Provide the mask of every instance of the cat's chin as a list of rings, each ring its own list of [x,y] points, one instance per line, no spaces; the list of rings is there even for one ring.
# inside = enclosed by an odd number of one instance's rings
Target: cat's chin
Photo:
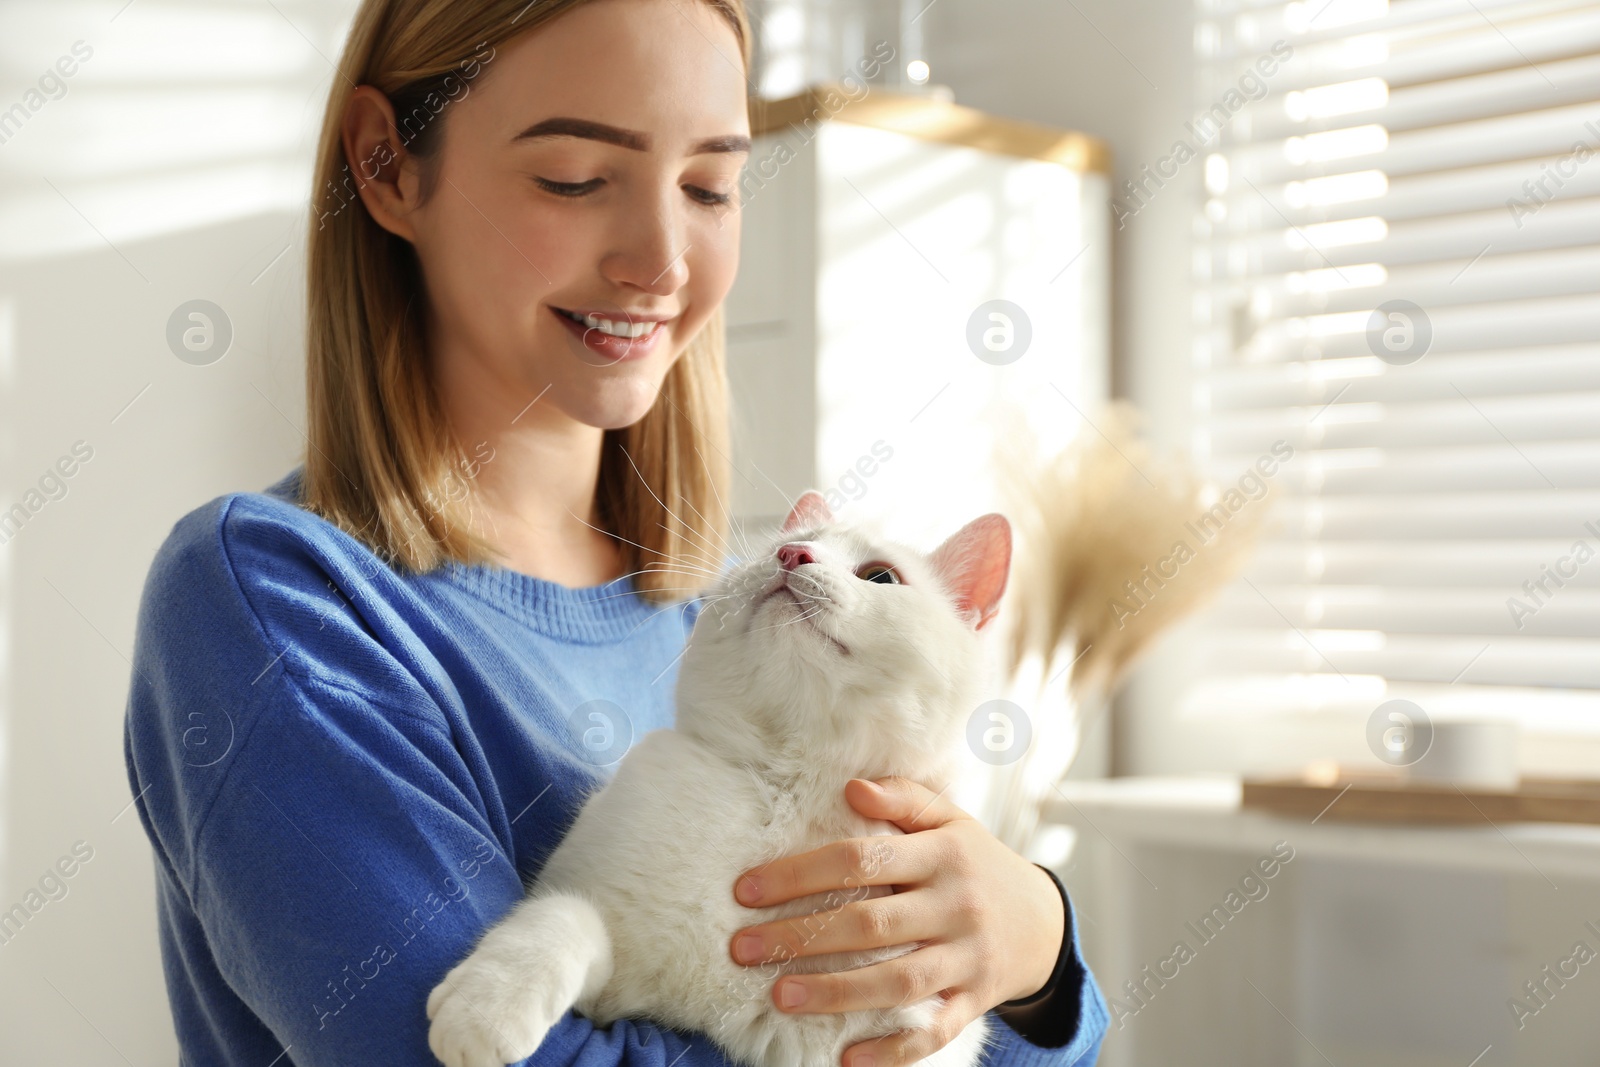
[[[805,632],[816,635],[828,642],[842,655],[849,656],[850,652],[846,646],[824,630],[811,616],[818,608],[802,600],[785,585],[781,585],[762,596],[756,603],[756,613],[766,607],[769,601],[779,598],[771,610],[780,614],[793,614],[792,618],[778,626],[798,625]]]

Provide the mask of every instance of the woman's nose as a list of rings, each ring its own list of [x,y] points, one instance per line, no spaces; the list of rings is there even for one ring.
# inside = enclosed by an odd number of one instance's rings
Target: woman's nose
[[[690,247],[682,236],[683,228],[669,205],[656,205],[646,212],[630,216],[621,230],[620,246],[603,263],[603,272],[612,282],[659,296],[671,296],[688,283],[687,255]]]
[[[777,554],[783,569],[790,572],[803,563],[812,563],[817,561],[807,546],[801,543],[793,542],[780,547]]]

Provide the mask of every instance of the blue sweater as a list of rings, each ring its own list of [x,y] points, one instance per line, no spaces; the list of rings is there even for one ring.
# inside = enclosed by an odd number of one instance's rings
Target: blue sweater
[[[697,603],[657,606],[638,596],[631,579],[577,590],[499,567],[451,564],[422,577],[395,572],[355,538],[297,505],[299,468],[263,492],[222,496],[182,517],[158,551],[143,590],[125,729],[125,757],[140,819],[154,849],[161,959],[185,1066],[432,1067],[424,1006],[428,992],[515,903],[572,824],[585,797],[635,736],[672,725],[677,662],[697,612]],[[1038,1046],[1004,1023],[985,1067],[1064,1067],[1093,1063],[1108,1020],[1104,1002],[1082,961],[1071,921],[1050,995],[1052,1025],[1028,1024]],[[570,1011],[532,1057],[543,1067],[728,1067],[727,1057],[703,1036],[627,1019],[602,1029]],[[573,728],[593,699],[624,709],[609,756],[596,758]]]

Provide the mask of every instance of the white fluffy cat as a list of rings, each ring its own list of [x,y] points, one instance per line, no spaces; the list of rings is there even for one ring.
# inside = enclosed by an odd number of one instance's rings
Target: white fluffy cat
[[[768,908],[745,908],[732,897],[738,875],[773,859],[848,838],[900,834],[898,827],[857,815],[842,795],[847,779],[902,775],[942,792],[956,772],[968,717],[985,696],[980,629],[992,619],[1009,573],[1012,531],[1005,517],[990,513],[966,525],[929,556],[837,523],[820,494],[807,492],[765,551],[731,569],[702,610],[686,648],[677,684],[675,729],[648,732],[625,754],[612,778],[593,794],[521,903],[430,993],[430,1048],[449,1067],[493,1067],[531,1056],[556,1021],[571,1007],[602,1027],[617,1019],[648,1017],[675,1029],[704,1032],[734,1060],[756,1067],[833,1067],[855,1042],[930,1022],[942,998],[849,1013],[784,1013],[774,1005],[770,987],[780,974],[849,970],[914,951],[917,944],[741,966],[727,948],[735,930],[775,919],[809,915],[813,930],[843,903],[893,893],[888,885],[811,896]],[[932,1067],[973,1067],[990,1035],[983,1015],[925,1062]]]

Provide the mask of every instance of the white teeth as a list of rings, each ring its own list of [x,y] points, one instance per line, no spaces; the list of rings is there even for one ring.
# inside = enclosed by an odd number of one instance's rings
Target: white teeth
[[[619,322],[591,315],[580,318],[574,314],[568,316],[582,322],[590,329],[596,329],[608,335],[626,339],[638,339],[652,332],[658,324],[652,322]]]

